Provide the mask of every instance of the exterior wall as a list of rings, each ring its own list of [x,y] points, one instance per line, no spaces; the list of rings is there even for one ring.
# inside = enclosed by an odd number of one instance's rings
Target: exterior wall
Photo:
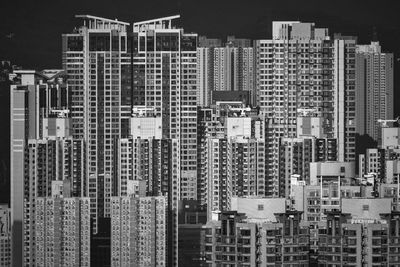
[[[40,197],[35,200],[36,210],[35,217],[36,221],[35,226],[35,254],[36,264],[40,266],[90,266],[90,214],[89,210],[90,200],[87,198],[61,198],[57,197],[53,198]]]
[[[384,150],[380,149],[367,149],[365,155],[365,166],[364,170],[365,174],[369,174],[373,173],[375,174],[378,181],[384,182],[386,179],[385,158],[385,154]]]
[[[265,144],[263,140],[259,140],[252,138],[245,138],[238,136],[228,140],[228,164],[227,168],[228,172],[228,179],[231,183],[232,196],[237,196],[241,197],[250,196],[266,196],[265,183]]]
[[[69,86],[72,99],[71,110],[73,137],[86,140],[87,162],[86,176],[88,177],[88,192],[92,202],[91,209],[91,214],[95,222],[95,232],[97,232],[97,218],[110,216],[110,196],[116,191],[114,187],[115,181],[114,158],[115,144],[114,140],[128,135],[129,120],[131,115],[130,53],[127,48],[127,38],[126,23],[118,22],[105,23],[101,19],[96,22],[91,16],[81,16],[85,23],[76,32],[63,35],[63,66],[69,77]]]
[[[29,108],[27,99],[28,95],[28,89],[26,88],[11,87],[11,98],[10,102],[11,112],[11,147],[10,158],[11,192],[11,228],[12,234],[11,238],[12,246],[12,264],[19,266],[23,264],[24,256],[24,239],[23,235],[24,229],[24,170],[25,166],[24,153],[28,135],[27,131],[29,124],[28,116]]]
[[[197,81],[198,85],[197,96],[197,105],[202,107],[206,107],[210,106],[214,81],[213,79],[214,75],[213,68],[213,57],[214,49],[207,47],[198,47],[197,50]]]
[[[204,197],[207,201],[207,215],[210,220],[213,211],[229,210],[232,193],[232,187],[230,177],[228,176],[227,169],[228,163],[227,148],[228,144],[226,139],[215,139],[209,138],[207,141],[207,156],[206,171],[204,172],[207,178],[206,186],[207,192]]]
[[[390,148],[398,148],[400,145],[400,138],[399,140],[400,132],[400,127],[383,127],[382,130],[382,141],[381,148],[385,149]]]
[[[309,256],[309,234],[308,227],[300,222],[300,218],[298,212],[290,213],[276,214],[277,218],[277,222],[266,222],[266,220],[253,221],[244,219],[244,214],[231,211],[231,212],[222,212],[221,217],[218,221],[209,221],[204,227],[204,237],[202,241],[203,247],[204,263],[208,266],[217,266],[225,264],[239,264],[242,266],[276,266],[276,264],[282,264],[282,266],[308,266]]]
[[[9,267],[11,266],[11,225],[10,214],[11,216],[10,210],[7,205],[0,205],[0,266]]]
[[[355,162],[311,162],[310,165],[310,185],[316,185],[320,183],[320,180],[325,178],[328,179],[336,178],[340,177],[340,179],[347,179],[355,177]]]
[[[153,138],[156,139],[161,139],[162,137],[162,118],[160,117],[134,117],[129,120],[131,120],[130,131],[131,136],[135,139],[139,137],[143,139]]]
[[[378,42],[373,42],[368,45],[357,45],[356,49],[357,55],[356,63],[357,65],[357,94],[358,98],[357,105],[357,115],[358,113],[357,121],[358,133],[368,135],[376,141],[380,141],[380,126],[378,122],[379,119],[387,120],[388,119],[393,119],[393,54],[381,52],[381,48]]]
[[[126,266],[135,263],[141,266],[167,266],[167,242],[170,242],[167,235],[167,201],[166,197],[147,197],[137,198],[130,196],[125,197],[113,197],[111,224],[112,233],[111,240],[111,266]]]
[[[333,117],[334,113],[333,100],[334,94],[332,80],[334,66],[328,64],[326,71],[322,71],[322,64],[331,62],[334,47],[328,36],[314,38],[313,27],[308,27],[310,32],[297,34],[290,38],[291,27],[297,22],[275,22],[273,40],[256,40],[256,65],[258,70],[256,78],[256,87],[259,93],[257,97],[257,103],[260,107],[262,112],[268,120],[266,127],[267,150],[266,177],[269,189],[268,195],[279,196],[279,185],[278,162],[277,158],[279,147],[279,139],[283,137],[296,138],[298,108],[315,108],[319,116],[323,117],[326,121],[323,127],[323,132],[329,137],[333,137]]]
[[[398,235],[396,228],[399,224],[398,212],[394,211],[386,214],[382,213],[381,216],[383,220],[365,219],[351,219],[351,215],[338,212],[328,214],[326,226],[319,229],[320,240],[319,247],[318,266],[324,266],[330,264],[335,265],[358,266],[381,266],[382,264],[395,267],[399,260],[397,255],[399,246],[397,241]]]
[[[198,196],[197,198],[203,206],[209,199],[208,194],[209,187],[208,185],[209,170],[209,160],[211,153],[209,146],[214,142],[216,142],[211,139],[225,139],[225,131],[223,126],[221,122],[217,119],[216,114],[216,110],[212,108],[199,108],[198,113],[197,143],[197,153],[198,165],[197,170],[198,190],[197,192]]]
[[[246,198],[236,197],[232,197],[231,202],[231,210],[237,211],[238,213],[242,213],[246,214],[247,218],[252,219],[264,219],[273,222],[277,220],[274,214],[277,213],[284,213],[286,208],[286,202],[285,198],[270,198],[252,197]]]
[[[355,161],[355,141],[356,125],[355,88],[356,84],[355,65],[355,53],[356,39],[344,38],[340,37],[334,40],[334,70],[333,74],[334,82],[334,101],[333,105],[334,109],[334,136],[338,141],[338,161]]]
[[[133,53],[134,61],[133,65],[134,77],[138,82],[134,87],[133,104],[155,109],[155,115],[162,117],[162,133],[164,138],[178,139],[181,146],[179,150],[181,165],[180,175],[185,182],[180,184],[180,199],[197,199],[197,193],[197,147],[197,138],[196,134],[197,122],[197,51],[196,34],[185,34],[182,29],[177,29],[167,26],[151,29],[152,25],[148,24],[149,29],[138,25],[147,25],[145,21],[143,24],[137,23],[138,27],[134,27],[134,36]],[[161,46],[161,39],[166,37],[172,38],[168,46]],[[143,46],[139,39],[149,44],[148,46]]]
[[[248,117],[240,118],[235,118],[230,117],[226,118],[226,129],[227,137],[228,139],[235,136],[251,137],[251,123],[252,119]]]
[[[343,198],[341,202],[341,209],[343,213],[351,214],[353,219],[361,218],[368,219],[377,220],[381,218],[379,214],[385,214],[390,213],[392,209],[391,204],[393,200],[390,198],[381,198],[377,199],[369,198],[360,198],[362,199],[357,198],[351,199],[353,198]]]

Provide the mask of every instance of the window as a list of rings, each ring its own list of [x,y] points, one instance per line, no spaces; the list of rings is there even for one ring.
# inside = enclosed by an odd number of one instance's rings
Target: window
[[[258,204],[258,210],[260,211],[264,210],[264,205],[260,204]]]
[[[363,205],[363,211],[369,211],[369,205]]]

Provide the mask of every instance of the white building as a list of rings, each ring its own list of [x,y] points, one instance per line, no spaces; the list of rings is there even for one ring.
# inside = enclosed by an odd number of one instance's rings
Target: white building
[[[384,149],[395,148],[393,149],[400,148],[400,127],[382,127],[381,131],[382,131],[381,137],[382,135],[380,147]]]

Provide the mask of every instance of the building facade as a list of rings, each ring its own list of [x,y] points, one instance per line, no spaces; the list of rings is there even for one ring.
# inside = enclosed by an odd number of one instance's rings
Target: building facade
[[[11,213],[9,208],[8,205],[0,205],[0,266],[10,267],[11,265],[11,227],[10,218]]]
[[[111,229],[111,266],[128,266],[134,263],[140,266],[168,266],[167,254],[169,251],[167,247],[172,240],[168,238],[167,229],[167,197],[136,197],[132,195],[124,197],[112,197],[112,204]]]
[[[133,78],[135,82],[133,88],[133,104],[155,109],[155,115],[162,117],[162,132],[163,138],[175,139],[179,141],[180,165],[180,170],[178,182],[180,189],[178,198],[187,199],[197,199],[197,149],[197,138],[196,134],[197,122],[197,40],[197,34],[184,33],[183,29],[177,29],[172,26],[172,21],[180,16],[174,16],[158,19],[134,23],[133,28]]]
[[[128,135],[129,120],[131,115],[131,83],[130,62],[131,58],[128,50],[127,37],[127,27],[129,23],[121,22],[88,15],[77,15],[76,17],[83,20],[83,25],[73,32],[62,36],[63,48],[62,54],[63,60],[63,67],[70,78],[68,82],[71,94],[71,112],[73,131],[73,138],[86,139],[87,162],[86,175],[88,179],[88,196],[92,200],[91,211],[92,217],[95,221],[94,227],[96,228],[98,218],[110,217],[110,197],[115,194],[114,157],[114,151],[116,147],[116,140]]]
[[[275,266],[280,263],[283,266],[308,266],[309,260],[309,228],[301,222],[301,213],[290,211],[276,214],[276,220],[272,221],[246,219],[245,214],[234,211],[221,212],[219,220],[215,221],[209,221],[204,227],[203,249],[204,261],[205,266],[233,265],[234,266]]]
[[[87,198],[71,198],[49,197],[38,197],[35,202],[35,234],[34,238],[35,260],[35,266],[90,266],[90,200]]]
[[[379,42],[372,42],[368,45],[356,45],[356,74],[357,78],[356,82],[357,114],[357,132],[361,135],[367,134],[377,142],[380,138],[380,129],[378,121],[380,119],[382,120],[393,119],[393,92],[394,88],[393,77],[393,54],[382,52]]]

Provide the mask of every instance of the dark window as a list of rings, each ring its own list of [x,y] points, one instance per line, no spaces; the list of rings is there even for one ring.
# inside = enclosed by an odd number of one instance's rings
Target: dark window
[[[89,38],[89,50],[92,51],[109,51],[110,49],[110,35],[106,33],[90,33]]]
[[[81,36],[68,36],[67,43],[67,50],[70,51],[82,51],[83,49],[83,37]]]
[[[112,34],[112,51],[118,51],[120,50],[119,45],[119,38],[120,40],[118,33],[118,32],[113,31]]]
[[[181,41],[181,50],[184,51],[196,51],[197,47],[197,36],[182,36]]]
[[[156,38],[156,50],[159,51],[178,51],[179,49],[178,35],[177,34],[159,33]]]

